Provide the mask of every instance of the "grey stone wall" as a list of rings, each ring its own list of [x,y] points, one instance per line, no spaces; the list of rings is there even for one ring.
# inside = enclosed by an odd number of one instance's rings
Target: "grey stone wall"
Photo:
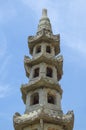
[[[46,108],[46,111],[49,111],[49,109],[55,111],[53,110],[58,111],[56,110],[61,111],[61,95],[55,90],[54,90],[47,88],[42,88],[44,89],[40,88],[42,89],[37,89],[28,93],[27,95],[26,102],[26,113],[28,113],[28,112],[36,110],[42,107]],[[38,92],[39,94],[39,104],[32,105],[30,104],[31,100],[31,95],[37,92]],[[47,95],[50,94],[54,96],[55,96],[56,101],[55,104],[52,104],[48,103],[47,99]],[[58,112],[57,113],[58,115]]]
[[[37,78],[42,77],[47,79],[48,81],[50,79],[51,80],[56,83],[57,83],[57,79],[58,81],[57,76],[57,68],[56,70],[55,66],[52,66],[42,62],[42,63],[32,66],[30,75],[29,80],[30,82],[34,82]],[[47,77],[46,74],[46,68],[48,67],[52,68],[53,72],[53,73],[52,77]],[[34,73],[34,71],[37,67],[38,68],[40,69],[39,74],[39,76],[35,78],[33,77]]]

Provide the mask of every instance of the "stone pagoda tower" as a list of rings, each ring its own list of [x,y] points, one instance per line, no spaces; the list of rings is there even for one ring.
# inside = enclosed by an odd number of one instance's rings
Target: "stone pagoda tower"
[[[68,113],[64,114],[61,107],[62,89],[59,83],[59,81],[62,77],[63,72],[62,67],[63,69],[63,57],[59,54],[60,52],[60,36],[59,34],[55,35],[53,34],[51,24],[49,19],[47,15],[47,10],[43,8],[42,15],[42,16],[39,22],[37,32],[35,36],[29,36],[28,39],[28,46],[30,50],[30,53],[32,56],[31,60],[28,56],[24,56],[24,65],[26,73],[26,75],[29,79],[28,83],[21,86],[22,98],[24,103],[26,107],[25,112],[23,115],[18,114],[20,113],[15,113],[13,120],[15,130],[73,130],[74,116],[73,111],[68,111]]]

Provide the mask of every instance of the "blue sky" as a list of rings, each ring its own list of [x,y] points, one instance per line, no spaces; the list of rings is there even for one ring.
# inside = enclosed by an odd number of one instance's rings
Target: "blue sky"
[[[47,8],[48,10],[48,15],[50,19],[52,25],[53,33],[56,34],[60,33],[61,39],[61,54],[63,55],[64,59],[63,68],[64,74],[60,83],[64,92],[63,91],[62,104],[62,108],[65,114],[68,110],[73,110],[75,115],[74,130],[85,130],[86,128],[86,114],[85,116],[86,108],[86,1],[84,0],[71,0],[73,1],[68,0],[64,1],[65,0],[35,0],[37,1],[31,0],[0,0],[0,129],[3,130],[13,130],[13,116],[15,112],[19,112],[22,114],[24,113],[25,107],[21,98],[21,96],[20,87],[22,83],[27,83],[28,79],[26,78],[25,73],[23,61],[24,59],[24,55],[29,55],[29,53],[27,41],[27,37],[30,35],[35,35],[37,30],[37,26],[40,18],[41,16],[42,8]]]

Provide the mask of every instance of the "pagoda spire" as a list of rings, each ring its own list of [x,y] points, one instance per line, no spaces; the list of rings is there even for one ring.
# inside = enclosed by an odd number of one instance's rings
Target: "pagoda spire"
[[[42,16],[43,18],[47,17],[47,9],[43,9],[42,12]]]
[[[39,22],[38,27],[37,33],[38,33],[44,29],[49,32],[52,33],[52,29],[50,21],[47,15],[47,9],[43,9],[42,12],[42,16]]]

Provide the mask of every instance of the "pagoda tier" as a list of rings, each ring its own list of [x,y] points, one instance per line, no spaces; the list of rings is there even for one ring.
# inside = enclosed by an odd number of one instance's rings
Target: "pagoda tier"
[[[55,67],[57,70],[57,74],[58,82],[61,78],[63,73],[62,67],[63,69],[63,57],[60,55],[54,58],[54,57],[51,58],[48,54],[44,54],[44,52],[42,55],[42,53],[38,55],[35,59],[33,58],[31,59],[27,56],[25,56],[24,61],[25,70],[26,72],[26,76],[29,77],[32,66],[42,63],[47,63],[45,64],[50,65],[55,66]]]
[[[34,46],[40,43],[44,42],[50,44],[52,44],[54,46],[55,50],[55,55],[59,54],[60,52],[60,35],[59,34],[55,35],[54,35],[50,33],[45,29],[44,29],[40,31],[40,33],[35,36],[29,36],[28,39],[28,46],[30,50],[30,54],[34,53],[33,52],[33,50]]]
[[[40,78],[36,78],[33,82],[33,80],[27,84],[22,84],[21,89],[22,94],[22,98],[25,104],[26,104],[26,99],[27,93],[34,90],[40,88],[38,89],[43,88],[41,89],[45,88],[48,88],[57,90],[60,94],[62,97],[62,90],[59,83],[56,83],[53,81],[54,80],[48,77],[47,78],[39,77]]]
[[[39,127],[38,126],[39,130],[45,130],[47,126],[47,130],[50,130],[48,129],[52,130],[54,128],[56,130],[71,130],[73,129],[74,117],[73,111],[70,111],[66,114],[60,115],[62,116],[54,114],[53,111],[50,111],[43,108],[42,108],[40,109],[39,109],[29,113],[30,114],[25,114],[21,116],[19,113],[15,113],[13,120],[14,120],[14,126],[16,130],[21,130],[25,128],[29,129],[27,128],[29,127],[30,129],[33,123],[37,128],[37,124]],[[60,125],[61,127],[61,128],[59,127]]]

